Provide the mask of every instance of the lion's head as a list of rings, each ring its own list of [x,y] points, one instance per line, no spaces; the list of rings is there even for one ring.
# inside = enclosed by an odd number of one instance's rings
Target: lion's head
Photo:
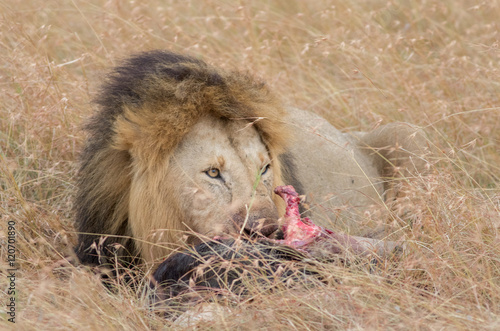
[[[170,248],[181,239],[185,230],[212,237],[229,233],[256,232],[267,235],[277,229],[278,210],[283,208],[279,200],[272,198],[272,188],[281,184],[282,169],[279,160],[287,138],[282,120],[284,110],[265,84],[246,74],[222,71],[196,59],[162,51],[153,51],[132,57],[110,74],[97,100],[100,109],[87,126],[90,135],[83,153],[76,202],[76,221],[79,233],[78,255],[82,262],[98,264],[111,255],[136,256],[148,262],[154,262],[165,256]]]

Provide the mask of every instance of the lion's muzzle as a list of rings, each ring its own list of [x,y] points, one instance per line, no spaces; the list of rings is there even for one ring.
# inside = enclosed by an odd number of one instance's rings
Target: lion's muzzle
[[[241,232],[242,227],[244,233],[250,236],[259,236],[268,237],[275,232],[279,228],[278,221],[279,216],[276,207],[273,206],[269,208],[264,208],[247,211],[243,210],[234,215],[233,216],[231,221],[236,232]]]

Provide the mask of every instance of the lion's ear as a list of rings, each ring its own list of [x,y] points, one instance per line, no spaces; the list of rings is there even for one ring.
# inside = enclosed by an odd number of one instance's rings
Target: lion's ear
[[[139,109],[125,109],[121,115],[116,118],[113,128],[114,135],[113,136],[112,146],[114,149],[128,151],[136,163],[137,161],[147,167],[151,167],[162,164],[162,161],[170,156],[182,138],[194,124],[199,116],[195,114],[190,114],[186,111],[183,112],[172,106],[168,107],[169,111],[157,111],[147,104]]]
[[[126,108],[124,114],[120,115],[116,120],[113,128],[114,134],[113,136],[112,147],[118,150],[130,151],[134,145],[134,143],[140,140],[139,126],[135,119],[134,113]]]
[[[149,169],[151,165],[160,164],[158,159],[159,155],[165,155],[165,153],[156,153],[156,148],[158,144],[158,141],[154,141],[150,143],[151,138],[148,139],[151,123],[146,122],[144,117],[148,117],[147,114],[143,114],[140,118],[135,111],[125,110],[123,114],[116,119],[113,129],[114,133],[111,148],[121,151],[126,151],[131,157],[132,161],[131,165],[134,167],[138,167],[143,170]]]

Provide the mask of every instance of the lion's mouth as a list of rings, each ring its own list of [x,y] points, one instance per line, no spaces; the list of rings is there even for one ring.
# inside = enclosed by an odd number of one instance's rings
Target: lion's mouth
[[[264,238],[273,239],[280,239],[280,235],[283,235],[276,219],[268,220],[270,219],[260,219],[247,224],[242,230],[242,227],[235,224],[234,220],[230,220],[225,224],[229,224],[223,229],[219,229],[219,231],[208,232],[203,235],[190,235],[187,242],[191,245],[197,245],[208,240],[219,240],[243,237],[252,240],[256,240]]]
[[[226,228],[224,232],[226,232],[231,235],[239,236],[243,235],[248,238],[252,239],[263,238],[270,238],[279,228],[279,224],[278,220],[279,216],[276,207],[272,208],[266,208],[258,209],[249,214],[248,214],[246,210],[242,210],[232,215],[226,222]]]
[[[268,238],[273,238],[276,233],[279,229],[278,224],[276,220],[270,221],[264,218],[262,222],[263,225],[259,226],[247,226],[243,229],[242,234],[252,239],[261,238],[263,237]]]

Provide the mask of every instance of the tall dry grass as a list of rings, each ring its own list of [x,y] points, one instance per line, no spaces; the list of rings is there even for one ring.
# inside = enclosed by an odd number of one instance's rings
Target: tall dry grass
[[[353,1],[290,1],[213,1],[82,1],[0,1],[0,212],[1,328],[21,330],[104,329],[129,330],[197,327],[212,329],[500,329],[500,49],[499,1]],[[432,175],[417,179],[400,203],[407,216],[400,220],[401,233],[410,243],[409,253],[393,263],[382,265],[375,271],[324,264],[320,272],[331,277],[324,285],[311,288],[304,286],[261,294],[257,289],[251,301],[194,308],[190,316],[204,309],[214,311],[205,318],[175,323],[147,309],[145,295],[123,286],[110,294],[93,274],[71,264],[75,237],[71,213],[78,154],[84,138],[80,127],[93,110],[91,102],[106,69],[132,52],[159,48],[191,53],[219,66],[250,70],[265,78],[288,104],[325,115],[335,126],[347,130],[367,130],[392,121],[409,121],[425,128],[437,154],[428,161]],[[16,325],[9,323],[5,311],[7,299],[7,221],[15,221],[17,232]]]

